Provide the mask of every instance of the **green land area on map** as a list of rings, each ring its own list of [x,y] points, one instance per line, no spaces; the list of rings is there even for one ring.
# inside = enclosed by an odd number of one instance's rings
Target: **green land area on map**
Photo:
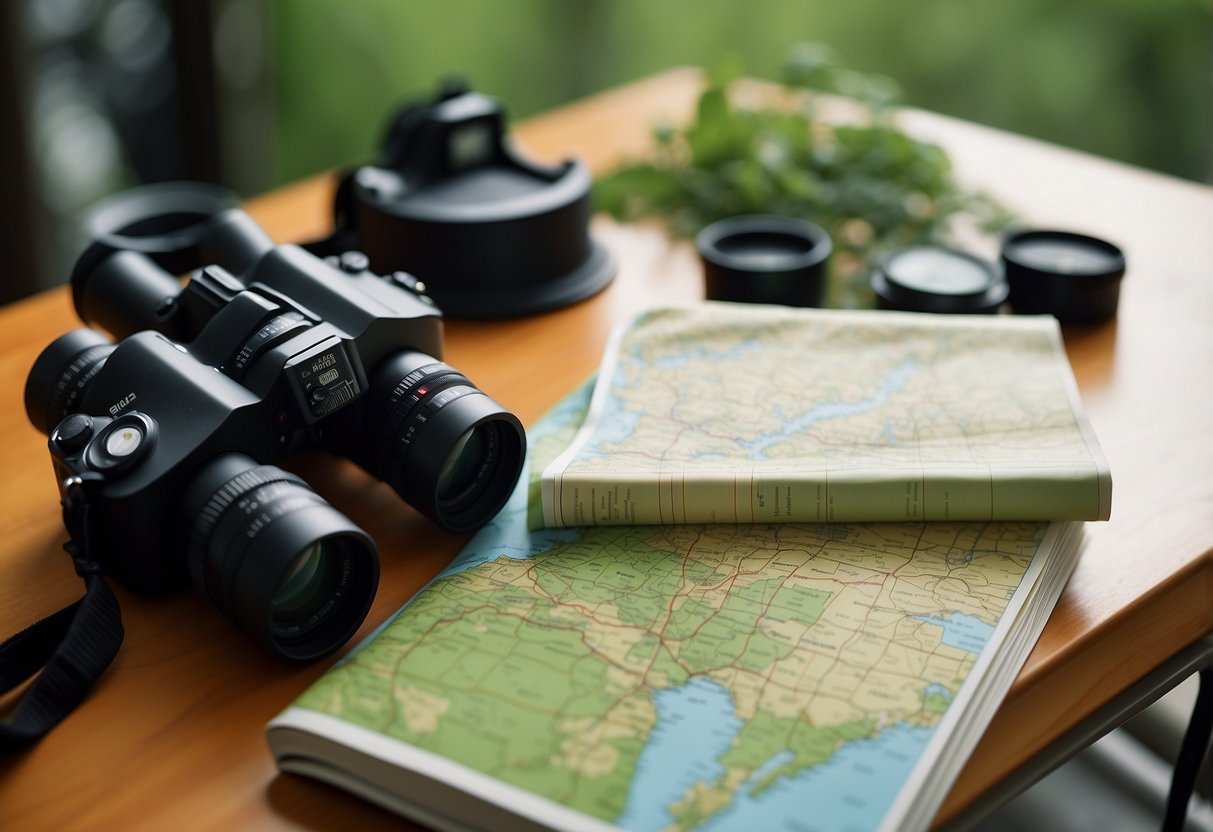
[[[332,716],[442,757],[610,823],[639,808],[628,804],[646,773],[644,752],[660,723],[657,699],[663,691],[684,690],[698,681],[727,691],[728,721],[737,727],[703,769],[709,773],[652,808],[670,827],[688,829],[709,822],[745,796],[759,799],[776,784],[822,765],[844,749],[899,725],[933,730],[957,694],[1015,592],[1048,526],[1042,523],[696,525],[527,531],[524,492],[517,501],[375,637],[311,687],[295,705]],[[585,394],[532,430],[532,466],[537,470],[569,442],[585,403]],[[970,644],[946,638],[948,620],[970,621],[979,633]]]

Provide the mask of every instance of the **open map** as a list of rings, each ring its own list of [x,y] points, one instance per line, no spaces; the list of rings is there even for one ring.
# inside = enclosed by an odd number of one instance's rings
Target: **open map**
[[[425,801],[433,787],[403,788],[394,772],[418,772],[532,821],[558,828],[652,830],[863,830],[903,823],[929,776],[936,785],[935,803],[917,807],[924,825],[1025,657],[1074,562],[1072,552],[1053,551],[1055,525],[1011,522],[639,527],[527,530],[525,485],[509,506],[446,570],[352,655],[327,674],[270,726],[271,743],[282,767],[324,777],[437,826],[498,828],[498,822],[467,816],[472,801]],[[567,445],[587,403],[583,390],[530,432],[533,465]],[[357,780],[313,752],[311,763],[291,733],[325,737],[371,761]],[[1004,661],[1008,675],[991,688],[985,671],[1016,632],[1025,639]],[[1037,606],[1037,623],[1024,623],[1021,613],[1029,600]],[[392,766],[376,787],[367,786],[376,765]],[[962,724],[971,731],[966,745],[952,742]]]
[[[543,474],[542,526],[903,520],[1106,519],[1110,511],[1111,481],[1106,462],[1083,414],[1056,321],[1049,317],[950,316],[785,308],[706,303],[647,312],[618,333],[609,349],[585,426],[570,446]]]

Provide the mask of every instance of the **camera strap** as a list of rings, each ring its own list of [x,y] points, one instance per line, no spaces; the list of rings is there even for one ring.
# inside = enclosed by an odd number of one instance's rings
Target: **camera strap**
[[[26,628],[0,645],[0,697],[37,675],[22,695],[11,715],[0,723],[0,753],[20,750],[39,740],[82,702],[92,686],[114,660],[124,636],[118,603],[102,573],[100,565],[90,556],[88,502],[84,497],[85,482],[78,477],[69,482],[64,492],[63,505],[64,522],[72,538],[63,547],[72,558],[78,575],[85,581],[85,594],[80,600]]]

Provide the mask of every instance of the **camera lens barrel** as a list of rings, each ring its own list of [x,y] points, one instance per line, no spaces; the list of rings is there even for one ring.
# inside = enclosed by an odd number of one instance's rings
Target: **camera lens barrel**
[[[47,435],[65,417],[74,412],[92,380],[115,348],[108,338],[93,329],[79,328],[62,335],[45,348],[35,361],[27,378],[24,394],[24,400],[27,416],[36,429]]]
[[[308,487],[300,478],[273,466],[259,465],[245,455],[229,453],[210,461],[198,472],[186,491],[183,508],[192,527],[186,556],[192,581],[219,609],[276,654],[301,662],[319,658],[339,648],[356,632],[370,608],[378,584],[379,564],[375,547],[370,537]]]
[[[507,501],[520,474],[525,453],[525,433],[518,419],[473,385],[462,373],[429,355],[408,351],[394,355],[375,370],[370,418],[377,421],[370,431],[372,471],[390,484],[408,502],[448,531],[461,532],[477,529],[493,517]]]

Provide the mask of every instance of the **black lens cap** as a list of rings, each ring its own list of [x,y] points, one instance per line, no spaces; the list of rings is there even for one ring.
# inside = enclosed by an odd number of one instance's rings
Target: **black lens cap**
[[[1010,304],[1017,314],[1053,314],[1062,322],[1100,323],[1116,316],[1121,282],[1126,270],[1126,259],[1121,249],[1108,241],[1083,234],[1057,230],[1021,230],[1007,235],[1003,240],[1001,256],[1010,289]]]
[[[1008,287],[996,264],[965,252],[941,246],[921,245],[898,250],[883,258],[872,275],[871,284],[881,308],[905,311],[960,314],[983,314],[996,312],[1008,296]]]
[[[773,215],[743,215],[720,220],[702,229],[696,237],[696,245],[704,266],[705,294],[708,299],[735,302],[778,304],[803,307],[821,307],[825,293],[827,261],[832,251],[832,241],[825,230],[807,221],[792,217]]]

